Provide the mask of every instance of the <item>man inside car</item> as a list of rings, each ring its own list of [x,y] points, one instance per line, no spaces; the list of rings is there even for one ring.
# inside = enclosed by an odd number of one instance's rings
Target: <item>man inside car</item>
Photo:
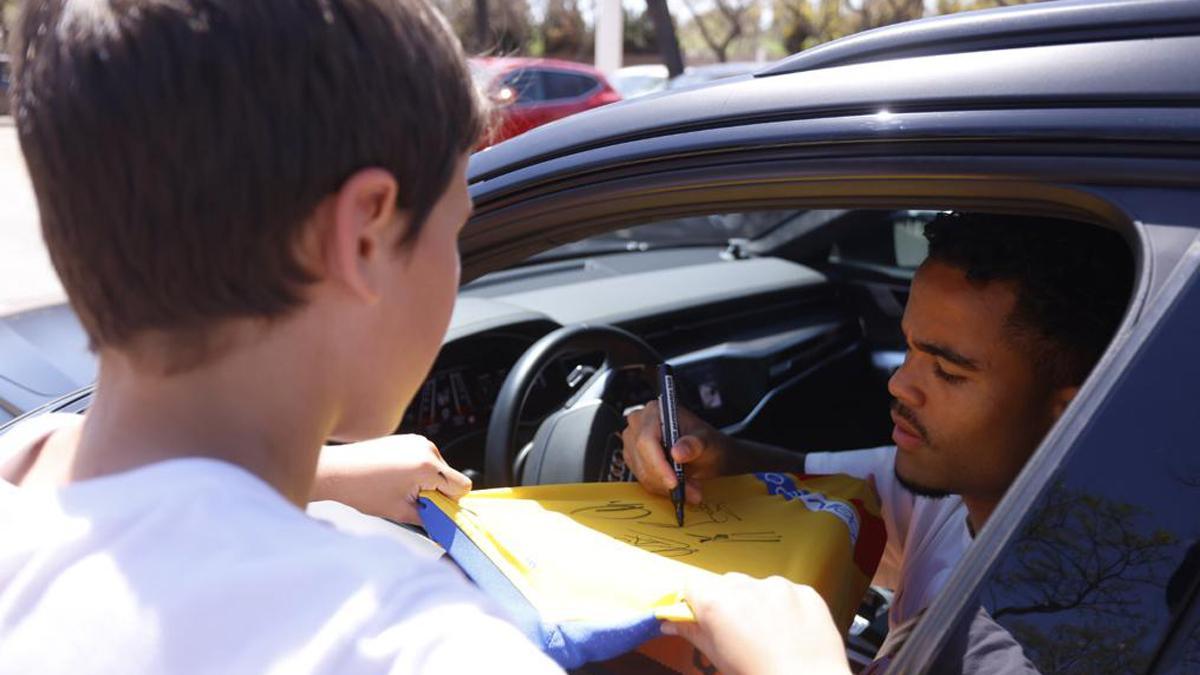
[[[881,499],[888,540],[874,583],[895,590],[889,613],[889,636],[877,655],[884,659],[894,653],[943,585],[976,532],[981,529],[1037,445],[1071,401],[1118,327],[1131,293],[1133,269],[1128,247],[1118,234],[1095,226],[1037,218],[968,214],[941,214],[925,228],[930,253],[915,275],[901,327],[907,344],[906,361],[890,378],[894,446],[855,451],[804,454],[729,437],[686,410],[680,410],[681,438],[669,453],[686,467],[686,499],[694,504],[703,498],[703,481],[716,476],[761,471],[785,471],[816,474],[843,473],[873,480]],[[655,402],[630,413],[623,436],[625,461],[646,490],[665,495],[677,482],[663,451]],[[681,632],[704,642],[703,621]],[[734,598],[711,598],[714,612]]]

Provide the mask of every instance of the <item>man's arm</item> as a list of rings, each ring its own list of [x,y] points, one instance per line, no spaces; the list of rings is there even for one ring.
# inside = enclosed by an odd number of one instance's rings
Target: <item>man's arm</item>
[[[803,473],[805,469],[805,455],[768,445],[735,439],[719,431],[684,408],[678,410],[681,438],[671,450],[673,458],[686,466],[687,483],[684,490],[689,503],[701,502],[701,482],[718,476],[761,471],[782,471]],[[676,486],[676,477],[662,449],[662,437],[657,402],[652,401],[644,407],[627,415],[627,426],[622,435],[625,461],[641,485],[652,493],[664,495]]]
[[[737,474],[755,472],[782,472],[805,473],[807,453],[800,452],[758,442],[730,438],[729,456],[726,462],[726,474]]]

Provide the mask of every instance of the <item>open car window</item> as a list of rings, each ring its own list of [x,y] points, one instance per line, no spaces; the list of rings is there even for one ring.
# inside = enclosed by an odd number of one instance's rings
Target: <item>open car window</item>
[[[1195,405],[1165,393],[1185,390],[1200,374],[1200,364],[1186,355],[1194,351],[1194,336],[1200,332],[1200,289],[1194,281],[1168,312],[1156,333],[1142,345],[1136,367],[1115,387],[1102,409],[1122,412],[1098,416],[1080,437],[1070,455],[1024,517],[1018,533],[1000,553],[958,626],[946,627],[945,634],[962,636],[968,622],[989,625],[994,637],[1017,647],[1041,673],[1146,673],[1161,651],[1160,672],[1198,672],[1200,648],[1187,646],[1200,640],[1194,622],[1185,634],[1172,639],[1172,628],[1195,595],[1199,579],[1197,544],[1200,539],[1200,454],[1194,452],[1194,426],[1186,409]],[[942,648],[937,664],[963,664],[963,640],[951,638]],[[1191,666],[1172,670],[1169,666],[1190,658]]]
[[[829,259],[831,263],[858,266],[890,268],[914,270],[923,262],[928,253],[928,243],[924,236],[924,226],[937,215],[938,211],[900,210],[891,213],[891,217],[881,221],[874,227],[855,231],[847,236],[838,238],[831,249]]]
[[[528,262],[534,263],[600,254],[679,247],[746,246],[756,254],[787,250],[789,257],[809,259],[814,252],[832,263],[871,268],[893,268],[912,272],[927,255],[927,244],[923,235],[923,226],[937,215],[937,211],[891,210],[773,209],[683,216],[626,227],[553,248],[530,258]]]

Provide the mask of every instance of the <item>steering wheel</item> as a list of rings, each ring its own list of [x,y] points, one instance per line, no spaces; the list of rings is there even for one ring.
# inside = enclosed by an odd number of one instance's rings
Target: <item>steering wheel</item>
[[[651,375],[655,366],[663,361],[657,352],[639,337],[625,330],[605,325],[572,324],[555,330],[534,343],[517,361],[508,374],[500,390],[489,423],[485,447],[484,483],[486,487],[511,486],[518,477],[521,484],[548,484],[596,480],[601,474],[605,461],[615,449],[624,423],[621,406],[630,378],[642,373]],[[564,404],[540,424],[519,476],[514,476],[517,431],[522,409],[534,383],[547,366],[566,354],[604,353],[603,364]]]

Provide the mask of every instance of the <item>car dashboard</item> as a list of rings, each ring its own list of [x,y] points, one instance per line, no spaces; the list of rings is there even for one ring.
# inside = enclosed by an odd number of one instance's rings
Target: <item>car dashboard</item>
[[[404,418],[399,432],[424,434],[436,443],[448,461],[475,479],[481,474],[488,421],[502,383],[517,359],[540,338],[565,324],[580,323],[617,325],[641,337],[676,368],[681,403],[715,425],[735,433],[752,431],[776,398],[786,398],[788,390],[861,346],[861,326],[823,275],[803,265],[776,258],[728,259],[717,249],[698,248],[608,256],[519,268],[477,280],[462,290],[442,352]],[[581,377],[602,364],[602,354],[566,354],[543,370],[523,406],[518,443],[529,441],[540,422],[568,398]],[[642,403],[656,395],[651,378],[634,376],[626,388],[625,407]]]

